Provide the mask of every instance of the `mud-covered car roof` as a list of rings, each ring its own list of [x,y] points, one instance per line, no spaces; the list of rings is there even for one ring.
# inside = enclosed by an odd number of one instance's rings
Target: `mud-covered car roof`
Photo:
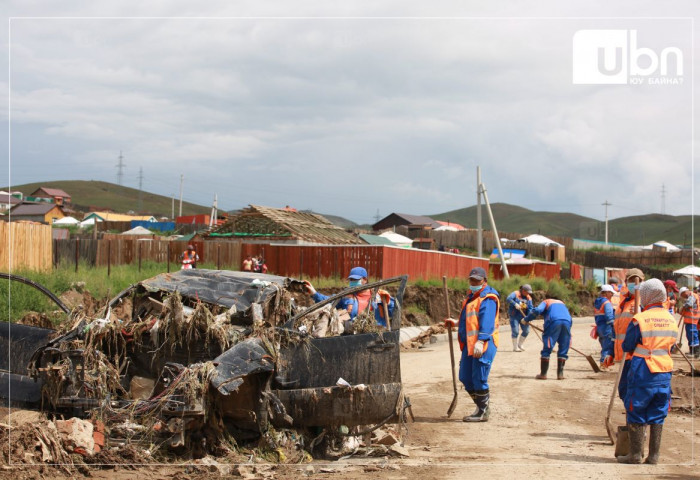
[[[254,303],[265,303],[268,297],[275,294],[281,286],[286,288],[293,280],[286,277],[259,273],[218,270],[207,270],[192,269],[162,274],[139,283],[148,291],[155,291],[178,292],[181,296],[200,300],[204,302],[229,308],[235,305],[238,311],[245,311]]]

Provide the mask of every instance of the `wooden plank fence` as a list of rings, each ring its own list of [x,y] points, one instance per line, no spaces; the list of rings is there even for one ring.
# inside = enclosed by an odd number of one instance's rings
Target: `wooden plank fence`
[[[651,266],[658,265],[687,265],[693,263],[691,249],[687,249],[676,252],[663,252],[655,250],[619,251],[583,251],[579,250],[575,251],[567,252],[567,258],[571,261],[585,265],[588,267],[597,268],[613,267],[630,268],[636,267],[639,265]]]
[[[135,238],[116,235],[106,235],[99,240],[88,239],[54,240],[53,245],[55,265],[65,262],[70,263],[76,263],[76,258],[79,265],[92,266],[122,265],[148,261],[164,264],[169,261],[173,270],[179,268],[181,254],[185,251],[188,244],[193,244],[200,258],[200,263],[211,263],[222,269],[231,269],[236,270],[240,268],[241,246],[240,241],[193,242],[161,240],[157,237]]]
[[[50,270],[52,266],[52,239],[51,226],[27,223],[9,222],[0,222],[0,261],[0,271],[6,272],[25,269],[29,270],[44,271]]]

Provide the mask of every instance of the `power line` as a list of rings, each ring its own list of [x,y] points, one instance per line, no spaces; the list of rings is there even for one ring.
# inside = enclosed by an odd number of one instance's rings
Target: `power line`
[[[117,177],[118,185],[122,186],[123,174],[123,170],[125,166],[124,162],[123,161],[122,151],[120,149],[120,153],[118,158],[119,162],[116,166],[118,169]]]

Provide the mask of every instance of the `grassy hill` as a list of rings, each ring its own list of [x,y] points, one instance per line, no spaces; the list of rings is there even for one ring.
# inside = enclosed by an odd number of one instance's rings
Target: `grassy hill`
[[[142,191],[142,208],[139,208],[139,190],[101,181],[78,181],[50,181],[11,186],[13,191],[20,191],[27,195],[42,187],[59,188],[71,195],[73,205],[77,210],[86,211],[90,208],[97,210],[107,208],[119,213],[125,213],[131,211],[138,213],[170,217],[172,205],[172,198]],[[212,208],[183,201],[183,215],[191,215],[210,212]],[[175,205],[175,214],[179,212],[179,203],[176,198]]]
[[[537,233],[544,235],[556,235],[595,240],[604,240],[604,223],[599,220],[570,213],[548,212],[537,212],[522,207],[501,203],[491,205],[498,231],[528,234]],[[675,216],[655,214],[625,217],[609,221],[609,242],[639,245],[661,240],[680,245],[690,243],[691,216]],[[476,205],[466,208],[430,215],[434,220],[449,221],[461,224],[468,228],[476,228]],[[485,229],[491,228],[485,206],[482,206],[482,223]],[[696,245],[700,245],[700,231],[696,236]],[[700,227],[700,216],[695,216],[695,223]]]

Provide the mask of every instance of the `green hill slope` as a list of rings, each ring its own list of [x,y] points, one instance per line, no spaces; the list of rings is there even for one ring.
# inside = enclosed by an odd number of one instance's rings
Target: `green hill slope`
[[[570,213],[548,212],[538,212],[517,206],[500,203],[491,205],[498,231],[527,234],[538,233],[544,235],[555,235],[594,240],[604,240],[604,222],[595,219]],[[640,245],[662,240],[681,245],[690,243],[691,216],[675,216],[655,214],[625,217],[609,221],[609,242]],[[466,208],[430,215],[434,220],[449,221],[461,224],[468,228],[476,228],[476,205]],[[490,227],[486,206],[482,206],[482,223],[485,229]],[[700,216],[695,216],[695,225],[700,225]],[[700,235],[696,235],[696,245],[700,245]]]
[[[63,190],[71,196],[74,208],[80,211],[86,211],[90,208],[97,210],[104,208],[113,210],[119,213],[125,213],[130,211],[157,216],[165,216],[170,217],[172,205],[172,198],[142,191],[142,208],[139,208],[139,190],[106,182],[98,181],[64,180],[66,181],[50,181],[11,186],[13,191],[20,191],[27,195],[42,187],[58,188]],[[182,215],[191,215],[211,212],[211,208],[183,201]],[[175,205],[175,213],[177,216],[179,209],[179,203],[176,198]]]

